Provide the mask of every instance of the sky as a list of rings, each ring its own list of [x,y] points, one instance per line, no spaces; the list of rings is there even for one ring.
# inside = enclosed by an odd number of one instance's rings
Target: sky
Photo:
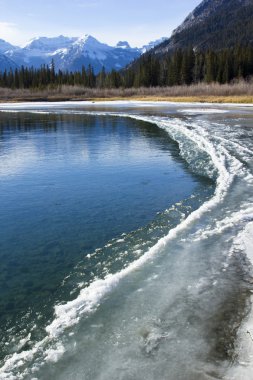
[[[169,37],[171,33],[200,2],[199,0],[89,0],[0,0],[0,38],[16,45],[23,45],[32,38],[39,36],[47,36],[49,37],[61,35],[70,36],[80,36],[89,34],[98,39],[99,41],[114,45],[121,40],[127,40],[132,47],[137,46],[141,46],[151,41],[164,37]]]

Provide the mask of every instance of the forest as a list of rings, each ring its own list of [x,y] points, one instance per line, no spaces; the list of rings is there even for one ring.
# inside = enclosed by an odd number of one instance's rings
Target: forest
[[[249,80],[253,75],[253,47],[249,46],[243,47],[238,46],[233,48],[228,48],[217,51],[209,50],[200,52],[196,51],[192,48],[184,49],[179,49],[171,53],[161,55],[155,54],[145,54],[125,69],[119,72],[114,70],[107,72],[103,68],[99,74],[95,75],[93,69],[89,64],[88,68],[82,67],[82,70],[74,72],[56,70],[53,60],[50,66],[43,66],[38,69],[22,67],[18,69],[0,72],[0,88],[23,89],[36,89],[41,90],[47,88],[54,88],[65,85],[70,86],[79,86],[87,88],[111,89],[124,88],[157,87],[161,87],[187,85],[202,83],[212,83],[227,84],[237,80]]]

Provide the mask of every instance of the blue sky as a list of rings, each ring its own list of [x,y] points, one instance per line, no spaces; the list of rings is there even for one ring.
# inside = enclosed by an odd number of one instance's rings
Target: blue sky
[[[80,36],[86,34],[91,34],[102,42],[104,42],[114,45],[120,40],[128,40],[132,46],[140,46],[152,40],[158,39],[163,36],[169,36],[174,28],[178,26],[192,9],[201,2],[198,0],[107,0],[0,0],[0,38],[4,39],[12,43],[19,45],[23,44],[30,39],[36,36],[57,36],[61,34],[71,36]]]

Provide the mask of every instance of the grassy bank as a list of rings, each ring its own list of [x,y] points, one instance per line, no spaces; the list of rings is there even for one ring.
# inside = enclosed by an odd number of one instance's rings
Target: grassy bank
[[[7,88],[0,88],[0,102],[38,101],[56,101],[79,100],[91,100],[95,101],[110,100],[121,100],[164,101],[187,102],[234,103],[253,103],[253,83],[245,82],[236,82],[238,83],[220,85],[215,83],[213,84],[199,84],[188,86],[137,88],[125,89],[121,88],[117,89],[94,89],[75,86],[63,86],[55,88],[48,88],[41,90],[22,89],[14,90]]]

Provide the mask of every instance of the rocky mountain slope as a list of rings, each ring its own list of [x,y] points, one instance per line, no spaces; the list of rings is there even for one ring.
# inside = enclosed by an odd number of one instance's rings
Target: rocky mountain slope
[[[238,45],[253,45],[253,0],[203,0],[189,15],[185,20],[173,33],[170,39],[157,46],[153,51],[155,53],[163,53],[174,50],[177,48],[186,48],[191,46],[196,50],[205,50],[209,49],[217,50]]]

